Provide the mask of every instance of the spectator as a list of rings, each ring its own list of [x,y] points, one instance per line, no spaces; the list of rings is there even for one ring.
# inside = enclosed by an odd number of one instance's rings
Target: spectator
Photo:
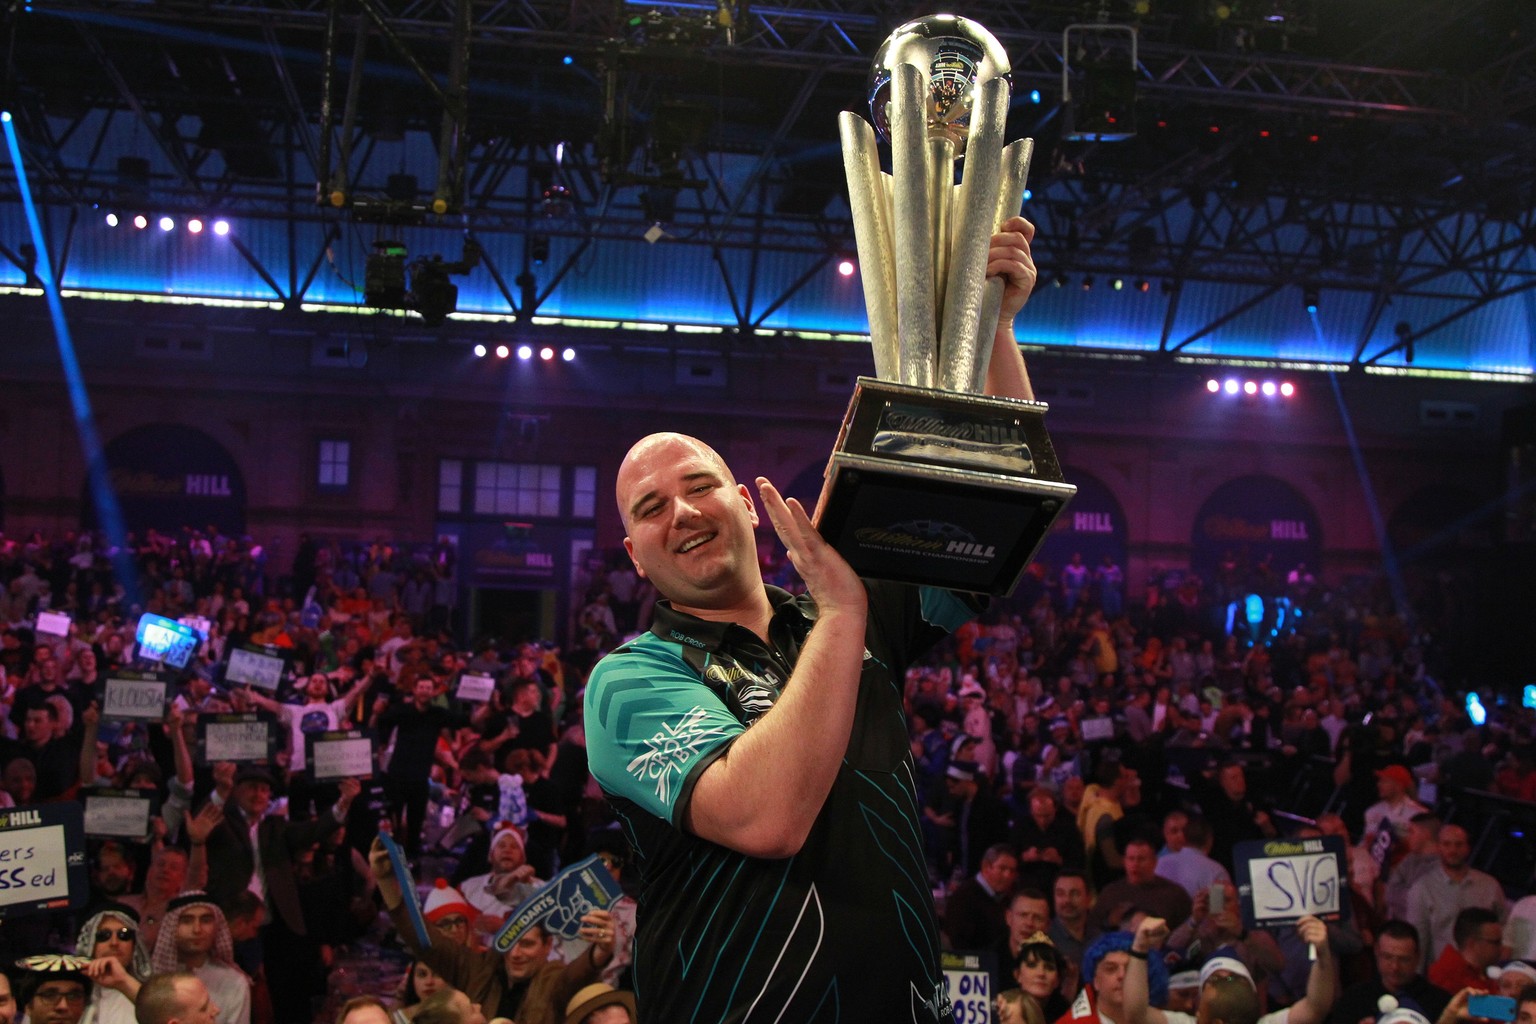
[[[474,926],[479,931],[489,933],[498,930],[506,916],[539,888],[544,882],[535,876],[533,867],[527,863],[523,837],[518,828],[509,822],[503,822],[498,826],[491,840],[489,872],[466,879],[460,887],[464,897],[477,912]]]
[[[953,950],[979,950],[988,949],[1004,940],[1009,932],[1004,916],[1017,879],[1018,861],[1013,849],[1005,844],[997,844],[987,848],[982,855],[979,869],[975,875],[961,882],[948,897],[945,904],[944,929]]]
[[[1381,831],[1384,825],[1389,827],[1395,839],[1402,840],[1406,835],[1410,822],[1415,815],[1426,813],[1428,809],[1408,795],[1414,784],[1412,773],[1402,765],[1392,764],[1376,770],[1377,790],[1380,799],[1364,811],[1365,836],[1370,837]]]
[[[1124,854],[1125,877],[1101,888],[1090,914],[1090,919],[1100,930],[1107,930],[1106,922],[1127,905],[1177,925],[1181,924],[1191,916],[1193,904],[1190,894],[1180,885],[1158,875],[1156,871],[1158,861],[1154,844],[1146,837],[1135,837],[1127,843]]]
[[[1071,973],[1066,962],[1049,938],[1040,931],[1025,936],[1012,961],[1012,979],[1022,991],[1032,998],[1040,1007],[1043,1019],[1055,1020],[1069,1009],[1069,1004],[1061,989],[1063,982]]]
[[[85,921],[77,938],[76,953],[91,959],[84,972],[94,981],[87,1010],[91,1024],[134,1024],[134,1002],[142,982],[150,973],[148,949],[139,939],[137,913],[130,907],[120,904],[108,904]]]
[[[1458,825],[1441,826],[1437,841],[1439,864],[1424,874],[1408,892],[1409,918],[1423,940],[1421,965],[1426,968],[1445,947],[1453,943],[1453,926],[1458,914],[1467,907],[1481,907],[1491,910],[1502,921],[1507,909],[1502,888],[1494,878],[1469,866],[1470,844],[1466,831]]]
[[[32,970],[22,980],[17,1001],[28,1024],[80,1024],[91,988],[91,981],[87,975],[77,970]]]
[[[1067,869],[1058,874],[1053,890],[1054,916],[1048,928],[1048,935],[1069,965],[1075,967],[1081,963],[1087,944],[1097,937],[1100,931],[1090,921],[1089,913],[1092,903],[1092,894],[1086,874],[1082,871]]]
[[[1206,820],[1212,824],[1213,841],[1209,856],[1222,865],[1233,864],[1233,848],[1238,842],[1273,837],[1278,833],[1266,809],[1250,797],[1246,772],[1241,762],[1229,760],[1217,767],[1215,785],[1204,784],[1199,787],[1197,795]]]
[[[992,974],[992,992],[999,992],[1010,986],[1012,967],[1026,939],[1045,930],[1050,924],[1050,902],[1044,893],[1033,889],[1019,888],[1006,903],[1007,910],[1004,916],[1005,934],[994,948],[994,970]]]
[[[476,1005],[494,1007],[495,1016],[515,1020],[520,1024],[553,1024],[559,1011],[580,988],[598,980],[599,973],[612,955],[613,930],[609,912],[595,909],[582,917],[581,937],[592,943],[588,952],[568,965],[550,960],[553,938],[537,924],[518,937],[507,954],[475,949],[440,932],[432,936],[429,947],[420,948],[405,913],[404,896],[382,843],[376,840],[370,852],[370,867],[384,905],[411,951]]]
[[[603,983],[594,983],[579,990],[566,1006],[564,1024],[635,1024],[637,1012],[634,994]]]
[[[1084,843],[1074,822],[1061,811],[1059,795],[1053,785],[1037,782],[1030,791],[1028,814],[1016,820],[1009,836],[1009,842],[1020,854],[1020,884],[1049,891],[1060,867],[1082,868],[1084,861]]]
[[[1439,864],[1437,840],[1442,823],[1433,813],[1425,812],[1415,815],[1410,819],[1401,844],[1401,855],[1390,868],[1383,889],[1384,909],[1387,917],[1401,919],[1408,918],[1408,895],[1414,884]]]
[[[1197,892],[1217,882],[1231,883],[1227,869],[1210,856],[1214,838],[1210,825],[1202,816],[1191,817],[1177,811],[1167,817],[1183,816],[1184,821],[1182,836],[1184,843],[1179,849],[1166,852],[1157,858],[1155,873],[1160,877],[1179,884],[1193,898]],[[1165,821],[1165,839],[1169,836]]]
[[[337,1013],[336,1024],[391,1024],[390,1014],[384,1003],[372,996],[359,996],[348,1000]]]
[[[250,981],[234,963],[231,935],[221,910],[204,892],[183,893],[171,901],[151,958],[155,973],[188,972],[206,988],[206,994],[216,1007],[217,1024],[250,1024]],[[175,990],[188,999],[194,994],[190,989],[178,985]]]
[[[417,1024],[486,1024],[486,1019],[480,1003],[474,1002],[462,991],[449,987],[436,992],[421,1003],[413,1020]]]
[[[1453,921],[1452,944],[1446,946],[1427,972],[1428,980],[1449,995],[1468,989],[1494,994],[1498,987],[1489,974],[1489,968],[1496,964],[1503,946],[1503,931],[1497,914],[1487,908],[1474,906],[1461,910]]]
[[[1380,998],[1389,994],[1403,1007],[1416,1010],[1431,1020],[1438,1020],[1450,998],[1418,973],[1422,957],[1418,932],[1411,924],[1400,920],[1388,920],[1377,930],[1374,951],[1375,977],[1358,982],[1344,991],[1329,1017],[1329,1024],[1358,1024],[1363,1019],[1376,1017]]]

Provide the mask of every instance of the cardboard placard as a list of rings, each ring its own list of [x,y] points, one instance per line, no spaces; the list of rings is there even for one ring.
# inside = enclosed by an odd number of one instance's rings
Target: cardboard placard
[[[495,937],[493,947],[502,954],[511,949],[521,935],[536,924],[542,924],[547,934],[571,940],[580,937],[580,917],[594,909],[608,909],[622,894],[622,890],[598,856],[592,855],[561,871],[514,910]]]
[[[270,761],[276,748],[277,737],[274,718],[263,712],[208,715],[199,716],[197,723],[197,738],[203,761],[210,764],[225,761],[240,763],[262,763]]]
[[[158,812],[159,796],[151,791],[115,789],[96,789],[84,791],[84,831],[87,836],[120,838],[143,841],[149,834],[151,821]]]
[[[482,703],[490,700],[496,685],[494,677],[486,675],[467,674],[461,675],[455,695],[459,700]]]
[[[0,915],[11,916],[82,906],[86,901],[88,886],[82,806],[76,801],[0,809]]]
[[[119,672],[105,679],[101,709],[102,719],[113,721],[159,721],[164,718],[171,695],[169,682],[155,674]]]
[[[1326,921],[1342,921],[1348,914],[1348,875],[1344,840],[1336,835],[1300,840],[1260,840],[1240,842],[1234,846],[1233,858],[1243,920],[1247,928],[1278,928],[1295,924],[1301,917],[1311,915]]]
[[[227,683],[235,683],[253,686],[273,693],[279,688],[284,670],[284,659],[280,656],[255,649],[241,648],[232,648],[224,672],[224,678]]]
[[[981,955],[968,953],[946,953],[940,954],[945,987],[952,1009],[955,1024],[992,1024],[995,994],[991,985],[991,975]]]
[[[1081,720],[1080,727],[1081,734],[1084,741],[1102,741],[1114,739],[1114,724],[1112,719],[1107,717],[1098,717]]]
[[[377,834],[389,857],[394,875],[403,893],[405,908],[419,947],[430,948],[431,940],[415,881],[402,850],[389,832],[382,830]]]
[[[312,780],[319,781],[372,776],[375,768],[372,737],[361,730],[338,730],[306,735],[306,765]]]
[[[71,618],[67,613],[51,611],[39,611],[35,628],[37,633],[63,637],[68,635],[71,624]]]

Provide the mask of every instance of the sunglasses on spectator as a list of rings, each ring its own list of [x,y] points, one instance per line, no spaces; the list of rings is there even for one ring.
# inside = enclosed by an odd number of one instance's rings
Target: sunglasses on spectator
[[[454,915],[439,919],[436,923],[439,928],[448,929],[466,926],[468,922],[467,918],[461,915]]]
[[[95,941],[98,943],[110,941],[115,935],[118,940],[126,942],[136,940],[136,929],[123,927],[115,930],[111,929],[100,929],[95,932]]]

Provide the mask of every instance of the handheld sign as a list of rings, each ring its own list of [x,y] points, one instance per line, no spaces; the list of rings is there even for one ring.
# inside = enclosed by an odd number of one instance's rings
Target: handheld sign
[[[1335,835],[1294,841],[1276,840],[1245,841],[1235,845],[1233,857],[1243,920],[1247,928],[1277,928],[1295,924],[1303,916],[1314,916],[1326,921],[1339,921],[1348,916],[1346,851],[1343,839]]]
[[[994,994],[991,984],[991,975],[981,954],[944,952],[940,955],[946,992],[952,1007],[955,1024],[990,1024],[994,1020],[993,1009]]]
[[[249,648],[232,648],[230,652],[224,675],[225,681],[253,686],[273,693],[279,688],[284,668],[284,660],[280,656]]]
[[[88,883],[82,805],[73,801],[0,809],[0,914],[7,917],[80,906],[86,902]]]
[[[136,631],[137,656],[142,659],[161,662],[178,668],[185,667],[205,638],[196,629],[177,621],[152,613],[144,613],[139,619]]]
[[[594,909],[608,909],[622,894],[622,889],[598,857],[594,854],[561,871],[514,910],[495,937],[493,947],[503,954],[511,949],[521,935],[535,925],[542,924],[547,934],[566,939],[580,938],[580,917]]]
[[[339,730],[306,735],[306,765],[313,781],[332,780],[351,777],[360,779],[372,775],[374,770],[372,738],[361,730]]]
[[[276,745],[275,721],[271,716],[261,712],[208,715],[199,716],[197,723],[197,737],[203,761],[208,764],[223,761],[239,763],[266,762],[271,761]]]
[[[158,813],[159,795],[147,790],[103,789],[85,790],[84,803],[84,831],[87,836],[120,838],[132,840],[143,840],[148,836],[152,819]]]
[[[402,890],[405,908],[419,947],[430,948],[431,938],[423,912],[415,881],[403,852],[390,833],[382,830],[377,834],[389,856],[394,875]]]
[[[1083,739],[1088,742],[1113,740],[1114,736],[1114,723],[1111,718],[1102,717],[1098,718],[1090,718],[1082,720],[1080,727]]]
[[[455,695],[460,700],[483,703],[490,699],[495,689],[495,681],[493,677],[486,675],[464,674],[460,678]]]
[[[40,611],[37,616],[36,627],[36,632],[43,634],[63,637],[68,635],[71,624],[71,618],[67,613],[52,611]]]
[[[159,721],[164,718],[167,705],[171,697],[169,683],[157,675],[146,673],[119,672],[104,681],[101,715],[103,719],[113,721]]]

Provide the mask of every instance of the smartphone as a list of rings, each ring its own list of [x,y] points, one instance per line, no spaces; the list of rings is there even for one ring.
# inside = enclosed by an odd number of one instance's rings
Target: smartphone
[[[1517,1001],[1513,998],[1504,996],[1483,994],[1473,994],[1468,1001],[1468,1012],[1471,1017],[1495,1021],[1512,1022],[1516,1019]]]
[[[1209,912],[1214,915],[1224,913],[1225,893],[1224,887],[1218,883],[1211,886],[1209,890],[1208,898]]]

